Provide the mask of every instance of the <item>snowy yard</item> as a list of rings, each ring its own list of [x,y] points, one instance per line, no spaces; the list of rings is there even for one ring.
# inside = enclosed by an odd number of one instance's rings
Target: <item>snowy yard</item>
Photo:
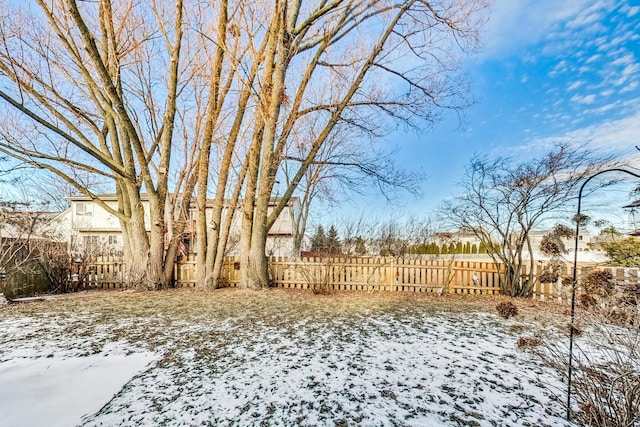
[[[298,291],[275,290],[260,292],[225,290],[205,293],[179,290],[152,293],[116,292],[84,294],[48,301],[0,307],[0,412],[5,426],[295,425],[504,426],[564,426],[564,385],[532,356],[515,348],[518,337],[542,331],[551,335],[567,322],[558,307],[524,301],[519,303],[521,315],[511,320],[499,319],[494,310],[497,300],[488,298],[432,297],[372,294],[338,294],[324,297]]]

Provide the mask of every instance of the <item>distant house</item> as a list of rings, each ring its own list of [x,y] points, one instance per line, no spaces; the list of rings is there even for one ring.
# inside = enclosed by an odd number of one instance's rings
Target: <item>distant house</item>
[[[471,230],[463,228],[453,232],[435,232],[434,239],[439,246],[444,245],[456,244],[460,243],[463,245],[475,245],[478,249],[481,244],[480,238]],[[530,230],[529,236],[534,254],[536,259],[545,258],[540,252],[540,245],[544,236],[550,233],[550,229],[545,230]],[[582,252],[594,250],[595,246],[595,239],[588,230],[582,229],[578,238],[578,252]],[[561,240],[564,245],[564,249],[568,252],[573,252],[575,242],[573,237],[569,238],[562,238]]]
[[[594,238],[590,232],[582,228],[578,237],[578,252],[588,251],[594,249]],[[550,233],[553,230],[531,230],[529,235],[534,251],[539,251],[540,245],[544,236]],[[561,238],[560,240],[564,244],[566,252],[573,252],[575,244],[575,237],[568,238]]]
[[[58,213],[54,212],[36,211],[23,211],[4,209],[0,205],[0,262],[8,258],[7,253],[9,247],[27,247],[31,246],[37,242],[48,241],[53,239],[47,232],[49,225]]]
[[[116,253],[122,251],[124,243],[119,220],[90,198],[85,196],[73,196],[68,198],[71,206],[54,219],[59,235],[68,236],[71,247],[89,251],[95,251]],[[297,198],[292,198],[288,204],[269,231],[266,248],[266,254],[272,256],[291,256],[293,249],[293,227],[291,219],[291,211],[297,208],[299,202]],[[181,248],[182,254],[192,254],[197,253],[198,243],[195,233],[196,206],[194,201],[191,206],[187,226],[182,236]],[[237,243],[240,233],[240,216],[238,211],[234,217],[230,235],[229,254],[233,255],[238,251]],[[117,210],[117,198],[115,194],[105,194],[98,197],[109,206]],[[143,197],[143,206],[146,212],[145,219],[147,230],[150,230],[150,222],[148,214],[148,201]],[[211,215],[213,207],[213,201],[208,201],[206,207],[207,216]],[[271,199],[270,204],[271,210],[280,199]]]

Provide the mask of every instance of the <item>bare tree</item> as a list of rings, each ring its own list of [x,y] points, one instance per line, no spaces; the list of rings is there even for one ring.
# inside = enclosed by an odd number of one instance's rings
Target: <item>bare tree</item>
[[[355,251],[356,243],[359,239],[363,242],[367,242],[369,248],[373,254],[392,257],[398,259],[420,256],[418,249],[433,241],[434,237],[433,225],[430,219],[416,216],[412,216],[404,219],[396,218],[391,218],[384,220],[378,220],[370,218],[362,218],[355,220],[344,219],[341,223],[341,234],[343,238],[345,253],[350,254]]]
[[[418,194],[419,183],[423,180],[421,174],[405,172],[394,165],[392,152],[378,152],[369,135],[359,132],[354,134],[334,135],[325,144],[317,154],[315,159],[309,166],[299,184],[297,192],[299,203],[298,209],[291,211],[294,234],[294,253],[299,253],[301,245],[312,208],[319,205],[326,209],[356,195],[363,195],[376,188],[391,202],[402,191]],[[300,141],[293,137],[294,146],[287,149],[288,156],[281,166],[287,188],[291,184],[293,176],[298,169],[305,152],[308,148],[304,140]],[[367,149],[362,146],[368,144]]]
[[[50,217],[47,212],[43,212],[27,202],[21,202],[9,201],[0,199],[0,270],[6,275],[10,269],[20,269],[28,265],[37,246],[35,240],[42,238],[38,233],[39,230]]]
[[[600,168],[604,159],[594,159],[592,153],[581,148],[574,148],[564,145],[558,145],[546,154],[522,163],[510,158],[491,159],[474,156],[463,181],[464,191],[462,195],[446,203],[442,211],[443,217],[448,219],[452,225],[472,231],[484,245],[496,265],[502,266],[504,273],[501,278],[501,287],[506,294],[514,296],[530,296],[535,283],[533,249],[529,236],[530,231],[546,217],[577,198],[577,191],[583,179],[590,176]],[[523,277],[524,267],[528,263],[529,273]]]
[[[32,6],[11,2],[0,5],[0,97],[8,111],[0,122],[0,151],[27,165],[51,172],[119,218],[123,233],[130,281],[146,288],[157,288],[167,284],[173,269],[171,253],[176,251],[177,242],[173,242],[165,251],[165,208],[170,195],[168,191],[174,130],[176,122],[177,102],[184,76],[180,67],[183,27],[183,1],[156,0],[145,2],[100,0],[95,2],[82,2],[74,0],[37,1],[38,11]],[[103,202],[94,191],[76,178],[84,172],[109,179],[118,197],[117,210]],[[147,234],[145,214],[150,217],[151,230]],[[148,207],[146,214],[144,207],[145,198]]]
[[[387,2],[338,1],[309,3],[281,0],[256,16],[270,16],[264,31],[264,65],[258,80],[258,103],[252,129],[244,202],[241,246],[242,284],[255,289],[267,285],[268,279],[264,249],[268,231],[293,195],[322,148],[341,127],[358,129],[376,135],[398,120],[410,126],[432,121],[441,107],[458,107],[464,104],[455,57],[461,47],[472,47],[475,42],[479,23],[477,12],[486,6],[482,1],[459,4],[433,4],[421,1]],[[269,206],[280,165],[288,156],[286,150],[294,132],[299,139],[304,132],[306,144],[297,168],[275,207],[270,210]]]
[[[2,284],[4,289],[0,290],[11,295],[28,295],[36,291],[45,291],[48,285],[47,279],[39,264],[39,259],[42,253],[50,247],[59,244],[48,231],[57,213],[49,211],[49,202],[34,199],[33,194],[29,194],[28,187],[22,183],[16,183],[11,193],[5,188],[0,194],[0,272]]]
[[[486,0],[434,4],[423,1],[291,0],[236,2],[205,0],[100,0],[89,2],[74,0],[37,1],[39,12],[13,2],[0,5],[0,98],[9,109],[0,122],[0,153],[57,175],[121,220],[130,275],[147,288],[167,285],[182,231],[190,228],[197,240],[198,281],[203,287],[216,285],[234,220],[242,224],[240,242],[242,285],[256,289],[268,285],[265,249],[268,232],[293,197],[310,168],[322,162],[321,151],[334,138],[357,131],[364,135],[381,136],[401,123],[412,128],[430,124],[444,108],[458,109],[467,104],[458,58],[462,51],[474,50]],[[118,209],[108,206],[89,188],[76,181],[80,171],[109,179],[118,197]],[[285,161],[290,160],[289,180],[280,195],[273,189]],[[342,166],[376,173],[377,168],[349,158]],[[195,194],[195,221],[188,215]],[[151,231],[147,233],[145,215],[149,215]],[[294,140],[306,142],[297,150]]]

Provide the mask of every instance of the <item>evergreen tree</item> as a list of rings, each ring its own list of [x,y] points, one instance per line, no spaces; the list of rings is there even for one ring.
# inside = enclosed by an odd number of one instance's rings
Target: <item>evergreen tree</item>
[[[338,237],[337,231],[333,225],[332,225],[329,230],[326,237],[325,248],[325,252],[331,253],[333,254],[337,254],[341,253],[341,243]]]
[[[471,247],[471,253],[473,254],[477,254],[478,252],[478,248],[476,244],[474,243]]]
[[[612,265],[626,267],[640,267],[640,241],[633,238],[623,238],[600,243],[600,245],[611,261]]]
[[[367,254],[367,249],[364,240],[361,236],[356,237],[355,248],[355,253],[362,256],[363,255]]]
[[[318,225],[315,233],[312,237],[311,242],[311,250],[314,252],[326,252],[327,240],[324,229],[322,225]]]
[[[448,248],[446,244],[444,243],[443,242],[442,247],[440,253],[443,254],[448,254]]]
[[[463,252],[463,246],[461,242],[457,242],[455,248],[455,253],[458,254],[462,254]]]

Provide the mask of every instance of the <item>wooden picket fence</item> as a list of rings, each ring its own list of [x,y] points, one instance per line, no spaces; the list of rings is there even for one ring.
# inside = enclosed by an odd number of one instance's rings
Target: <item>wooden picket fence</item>
[[[570,303],[572,288],[571,283],[563,284],[562,277],[571,278],[573,274],[573,265],[570,263],[566,263],[561,270],[559,279],[554,283],[542,283],[537,281],[533,290],[533,299],[544,301],[551,301],[561,303]],[[613,278],[619,287],[625,286],[634,283],[640,283],[640,269],[636,268],[610,267],[606,266],[584,265],[578,265],[577,274],[577,280],[580,284],[580,278],[594,270],[610,271]],[[579,284],[575,292],[579,295],[582,291]],[[541,272],[541,267],[537,267],[536,275]]]
[[[348,290],[470,294],[496,294],[500,293],[499,272],[493,263],[485,262],[414,259],[406,259],[396,260],[391,258],[375,257],[305,258],[294,260],[278,257],[274,257],[269,260],[269,273],[272,287],[303,289]],[[99,257],[92,265],[84,283],[85,287],[110,289],[123,287],[125,280],[124,266],[121,260],[103,259]],[[194,257],[180,259],[176,264],[174,272],[174,283],[176,287],[196,287],[195,277],[196,263]],[[224,287],[237,287],[240,283],[240,265],[237,259],[229,257],[224,262],[220,284]]]
[[[269,273],[272,287],[303,289],[319,289],[329,291],[373,291],[493,295],[501,293],[500,272],[493,262],[459,261],[436,259],[396,259],[380,257],[353,257],[288,259],[279,257],[269,258]],[[83,278],[83,287],[105,289],[124,288],[126,280],[126,270],[121,259],[114,257],[98,257],[89,267]],[[573,266],[567,262],[556,283],[543,283],[537,282],[533,290],[533,299],[567,304],[571,296],[571,285],[562,283],[562,277],[571,277]],[[196,287],[195,277],[196,263],[194,257],[180,259],[176,264],[174,272],[174,286],[179,287]],[[240,283],[240,263],[236,258],[228,257],[224,261],[220,283],[224,287],[238,287]],[[597,267],[602,270],[610,270],[618,283],[640,282],[637,268]],[[578,277],[592,270],[593,266],[579,266]],[[536,274],[541,273],[541,266],[536,265]]]

